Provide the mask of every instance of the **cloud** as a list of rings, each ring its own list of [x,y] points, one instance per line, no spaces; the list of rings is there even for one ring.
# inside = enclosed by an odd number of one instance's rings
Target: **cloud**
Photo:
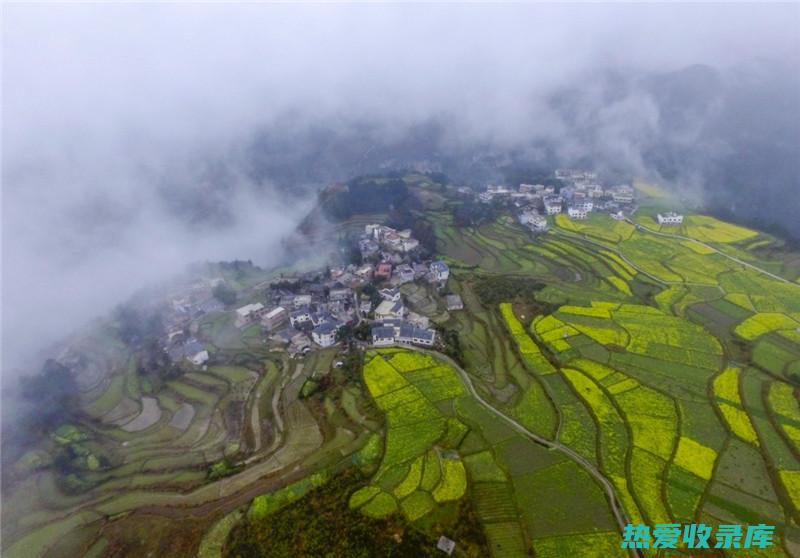
[[[797,56],[798,5],[479,4],[467,5],[321,4],[124,4],[13,4],[3,7],[3,368],[93,316],[103,313],[143,284],[173,272],[191,260],[240,257],[268,263],[278,254],[278,239],[292,229],[312,199],[299,171],[295,191],[305,193],[299,201],[277,191],[269,171],[253,172],[253,159],[263,156],[310,166],[324,160],[316,175],[338,180],[349,167],[332,165],[337,135],[319,152],[299,143],[311,129],[332,129],[355,144],[400,141],[411,127],[435,117],[447,122],[444,145],[453,149],[482,142],[506,150],[543,138],[554,143],[563,158],[587,155],[623,160],[639,169],[647,167],[638,146],[643,137],[657,136],[663,123],[652,98],[638,91],[608,101],[593,83],[605,68],[627,73],[672,71],[697,62],[723,68],[750,60]],[[552,104],[553,97],[567,88],[582,91],[576,114],[578,129],[592,131],[586,138]],[[252,152],[264,132],[284,141],[280,153]]]

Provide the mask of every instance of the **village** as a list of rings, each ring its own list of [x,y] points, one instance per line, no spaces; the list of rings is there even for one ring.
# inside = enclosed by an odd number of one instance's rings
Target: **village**
[[[196,366],[204,366],[211,358],[206,344],[198,338],[193,318],[217,312],[232,313],[235,327],[258,337],[273,350],[286,351],[292,356],[306,354],[316,348],[327,348],[350,339],[360,347],[403,345],[434,347],[437,341],[436,331],[431,326],[431,317],[410,308],[400,288],[410,283],[430,286],[447,311],[461,310],[464,306],[458,295],[445,293],[450,270],[446,262],[420,258],[420,243],[409,229],[401,230],[375,223],[365,225],[356,243],[361,262],[279,277],[269,281],[262,293],[237,306],[222,303],[212,292],[226,285],[221,277],[203,281],[171,300],[167,331],[163,339],[163,346],[174,362],[185,360]],[[476,198],[483,203],[502,203],[514,212],[519,223],[535,234],[546,232],[550,224],[548,219],[563,213],[572,220],[586,220],[592,212],[605,212],[616,220],[627,220],[637,209],[635,189],[627,183],[604,187],[595,172],[573,169],[557,169],[554,175],[560,186],[522,183],[517,189],[489,184]],[[658,225],[681,225],[684,216],[672,211],[657,215]]]
[[[634,188],[626,184],[603,187],[599,181],[597,173],[588,171],[572,169],[557,169],[554,176],[562,185],[559,189],[552,185],[534,184],[520,184],[516,190],[503,186],[489,185],[478,197],[481,202],[488,203],[498,200],[513,203],[519,222],[535,233],[545,232],[548,227],[547,217],[564,213],[572,220],[586,220],[592,211],[605,211],[614,219],[621,220],[635,212],[637,207]]]
[[[233,325],[240,330],[255,331],[271,349],[288,352],[292,356],[307,354],[313,349],[331,347],[348,339],[364,348],[369,346],[414,345],[433,348],[437,340],[430,318],[409,308],[399,287],[411,283],[427,286],[433,293],[443,293],[451,271],[444,261],[420,261],[418,254],[419,241],[412,236],[410,230],[398,230],[379,224],[368,224],[357,241],[362,262],[278,277],[268,282],[262,292],[246,303],[226,310],[226,305],[214,296],[215,289],[225,285],[223,278],[199,281],[188,291],[172,297],[165,318],[167,325],[162,344],[174,362],[186,361],[203,368],[211,357],[208,346],[197,335],[197,318],[213,313],[226,312],[233,315]],[[439,298],[448,311],[459,310],[464,307],[458,295],[448,294]]]

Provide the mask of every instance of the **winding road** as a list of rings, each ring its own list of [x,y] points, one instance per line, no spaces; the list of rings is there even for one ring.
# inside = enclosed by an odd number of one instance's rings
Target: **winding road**
[[[570,448],[557,441],[550,440],[537,435],[512,418],[506,415],[483,398],[476,390],[469,374],[450,358],[438,352],[428,351],[414,347],[403,347],[423,353],[432,353],[435,357],[445,361],[457,371],[468,388],[471,395],[490,412],[508,424],[518,432],[535,443],[548,449],[560,451],[587,471],[603,488],[611,505],[612,512],[622,533],[629,521],[619,502],[614,486],[592,463]],[[637,549],[628,549],[631,555],[636,558],[643,558],[641,551]]]
[[[626,218],[627,222],[635,226],[637,230],[650,233],[659,236],[693,242],[703,246],[712,251],[737,263],[750,268],[771,278],[800,288],[800,284],[794,282],[765,270],[755,265],[730,255],[702,241],[689,237],[681,235],[657,231],[636,223],[631,220]]]

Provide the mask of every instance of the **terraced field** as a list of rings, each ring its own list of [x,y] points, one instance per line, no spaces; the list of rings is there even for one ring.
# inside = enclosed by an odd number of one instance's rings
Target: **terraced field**
[[[421,284],[402,287],[410,306],[459,338],[452,360],[440,352],[396,348],[363,350],[363,369],[350,376],[331,367],[338,349],[326,349],[295,360],[266,350],[252,331],[236,329],[226,314],[208,315],[197,325],[217,364],[170,379],[158,390],[139,377],[135,360],[117,343],[95,340],[94,356],[114,371],[107,379],[91,371],[81,380],[83,416],[56,429],[42,448],[28,453],[16,465],[20,481],[4,496],[3,553],[8,556],[197,555],[207,558],[225,556],[230,535],[249,522],[265,524],[292,507],[315,501],[346,472],[358,471],[357,483],[339,495],[345,512],[401,534],[439,537],[441,520],[474,517],[492,557],[624,556],[620,533],[624,523],[775,524],[775,545],[757,554],[726,550],[724,556],[800,556],[800,286],[795,258],[775,238],[705,216],[691,215],[682,228],[658,227],[652,217],[667,201],[663,192],[650,185],[638,185],[651,198],[629,223],[597,214],[582,223],[556,216],[549,233],[533,236],[506,215],[477,227],[457,229],[438,189],[426,217],[435,229],[439,253],[452,265],[446,290],[462,295],[464,311],[446,312],[436,288]],[[191,531],[204,534],[179,552],[146,543]],[[536,282],[525,294],[492,288],[494,279],[511,277]],[[52,455],[68,456],[71,475],[56,475]],[[307,397],[302,388],[311,375],[326,387]],[[356,229],[379,216],[363,216],[344,225]],[[635,556],[674,556],[645,548]]]
[[[107,383],[107,389],[85,405],[98,420],[64,425],[53,434],[52,444],[76,456],[73,468],[80,470],[69,482],[82,484],[72,490],[49,469],[37,470],[47,454],[35,453],[23,457],[19,465],[31,470],[27,480],[5,496],[4,539],[15,541],[4,548],[3,555],[31,557],[53,555],[55,546],[67,540],[77,548],[103,543],[107,519],[127,516],[137,510],[157,508],[169,518],[185,509],[202,509],[207,515],[218,510],[231,510],[269,488],[261,480],[266,475],[280,480],[284,474],[297,477],[298,471],[313,471],[330,456],[351,455],[367,442],[362,422],[370,423],[363,413],[355,424],[338,402],[333,405],[337,426],[322,422],[296,396],[309,373],[330,368],[330,356],[319,355],[309,369],[267,353],[235,353],[246,365],[211,366],[208,370],[193,371],[169,383],[153,397],[140,394],[134,369],[128,368]],[[363,396],[351,394],[350,411],[362,413]]]
[[[512,259],[534,255],[548,270],[534,275],[547,286],[537,294],[536,302],[555,305],[554,311],[522,318],[520,313],[528,301],[500,304],[496,310],[526,375],[504,373],[484,357],[493,374],[480,377],[489,397],[511,414],[522,407],[529,411],[516,417],[533,431],[562,442],[597,464],[614,489],[631,522],[767,523],[777,525],[778,539],[769,556],[796,555],[800,550],[798,473],[800,467],[797,383],[800,379],[800,289],[795,283],[797,270],[751,254],[772,241],[759,233],[703,216],[691,216],[682,229],[661,228],[665,233],[686,236],[688,240],[657,235],[597,214],[582,223],[557,216],[552,233],[509,244],[504,257]],[[454,326],[467,333],[486,322],[486,308],[470,308]],[[566,551],[560,536],[537,548],[543,554]],[[509,379],[502,396],[490,380],[501,374]],[[465,353],[468,370],[481,349]],[[654,221],[641,215],[636,224],[651,226]],[[478,273],[505,273],[483,266]],[[469,336],[471,344],[479,345],[483,336]],[[461,285],[466,274],[456,273]]]

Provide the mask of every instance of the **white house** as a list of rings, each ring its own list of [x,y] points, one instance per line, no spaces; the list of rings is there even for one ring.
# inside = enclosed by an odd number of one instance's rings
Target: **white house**
[[[395,318],[402,318],[405,310],[402,302],[387,300],[383,300],[375,310],[375,318],[379,320]]]
[[[203,350],[188,358],[192,363],[197,366],[201,366],[206,363],[209,359],[209,354],[207,350]]]
[[[402,240],[400,248],[402,252],[409,252],[415,249],[419,246],[419,241],[414,238],[408,238]]]
[[[346,301],[352,298],[352,290],[349,288],[340,288],[338,289],[331,289],[329,293],[329,300],[334,301]]]
[[[544,208],[547,215],[555,215],[561,213],[563,200],[561,197],[549,197],[544,200]]]
[[[262,303],[255,303],[253,304],[249,304],[236,309],[236,314],[235,325],[239,328],[259,320],[264,313],[266,313],[266,309]]]
[[[371,331],[372,344],[376,346],[388,346],[394,344],[395,340],[395,333],[394,328],[382,326],[374,326]]]
[[[544,231],[547,227],[547,219],[534,210],[526,211],[520,214],[519,219],[520,223],[534,231]]]
[[[461,298],[458,294],[451,294],[446,296],[446,306],[448,310],[463,310],[463,302]]]
[[[682,224],[684,216],[675,212],[667,212],[663,214],[657,214],[657,220],[660,225],[678,225]]]
[[[419,328],[407,323],[403,323],[394,337],[397,343],[404,344],[412,344],[426,346],[433,346],[435,339],[435,332],[432,330]]]
[[[354,272],[356,276],[362,279],[371,279],[374,271],[372,265],[367,264],[360,267]]]
[[[379,290],[379,294],[383,300],[397,302],[401,300],[401,294],[399,289],[395,288],[384,288]]]
[[[398,284],[402,284],[410,282],[414,280],[415,273],[412,267],[407,264],[401,264],[394,269],[393,273],[393,277],[394,281]]]
[[[435,331],[427,329],[416,327],[406,322],[399,320],[388,320],[382,323],[376,323],[372,328],[371,332],[372,344],[378,346],[384,346],[396,344],[411,344],[425,346],[432,346],[435,342]]]
[[[296,295],[293,300],[293,304],[296,309],[311,305],[312,300],[312,296],[309,294],[303,294],[301,295]]]
[[[632,203],[634,199],[634,190],[631,186],[627,185],[618,185],[609,189],[608,193],[610,193],[614,201],[618,203],[624,203],[622,204]]]
[[[589,212],[593,211],[594,207],[594,203],[593,201],[582,199],[584,200],[577,200],[572,202],[571,207],[572,207],[582,211]]]
[[[423,277],[429,273],[429,267],[424,263],[413,263],[412,267],[414,271],[415,278],[419,278]]]
[[[576,206],[574,207],[572,206],[568,208],[567,212],[570,219],[581,220],[588,218],[588,212],[581,206]]]
[[[339,328],[338,324],[331,322],[323,322],[312,330],[312,337],[313,341],[322,347],[329,347],[335,344],[336,340],[336,334]]]
[[[447,281],[449,277],[450,270],[446,263],[442,261],[436,261],[430,264],[430,275],[434,281],[443,283]]]
[[[297,328],[297,326],[310,321],[312,319],[310,310],[306,307],[298,310],[292,313],[290,317],[291,326]]]

